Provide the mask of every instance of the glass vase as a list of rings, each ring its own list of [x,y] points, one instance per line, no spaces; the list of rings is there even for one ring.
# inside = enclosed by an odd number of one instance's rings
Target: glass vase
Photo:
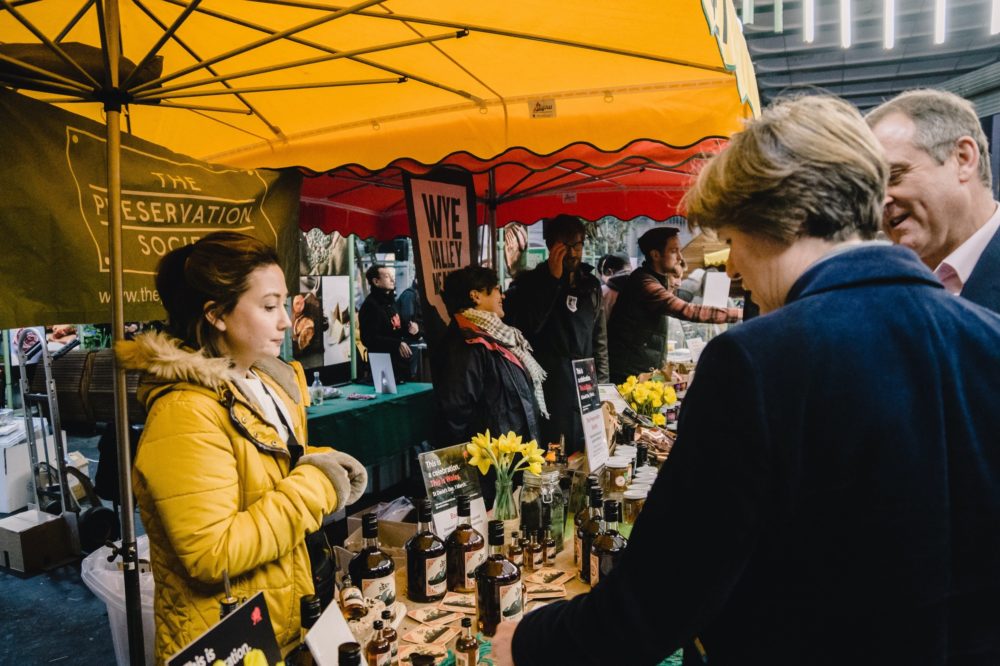
[[[496,493],[493,510],[493,519],[505,521],[518,519],[518,508],[515,502],[513,494],[513,480],[499,473],[495,485]]]

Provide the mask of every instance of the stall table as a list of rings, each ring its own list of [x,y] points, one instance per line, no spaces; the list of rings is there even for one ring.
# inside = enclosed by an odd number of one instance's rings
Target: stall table
[[[341,397],[326,399],[322,405],[309,407],[307,411],[309,443],[320,446],[330,446],[353,456],[379,474],[379,468],[398,460],[404,465],[408,464],[410,449],[424,441],[432,441],[434,425],[435,404],[431,384],[413,382],[399,385],[397,394],[380,394],[373,400],[348,400],[347,396],[353,393],[374,395],[374,387],[369,385],[351,384],[340,387]]]

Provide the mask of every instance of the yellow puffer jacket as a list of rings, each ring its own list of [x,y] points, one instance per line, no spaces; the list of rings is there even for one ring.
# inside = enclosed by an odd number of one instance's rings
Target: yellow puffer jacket
[[[133,487],[150,542],[151,563],[155,582],[156,660],[160,665],[219,620],[220,600],[224,597],[223,572],[228,570],[234,597],[248,598],[263,590],[278,642],[284,653],[298,641],[300,628],[299,597],[313,592],[310,563],[304,538],[321,527],[322,517],[337,508],[337,498],[333,485],[319,468],[305,464],[290,470],[290,454],[273,426],[266,422],[256,401],[229,369],[227,360],[209,358],[179,346],[178,340],[162,334],[149,334],[119,345],[117,355],[125,367],[146,372],[138,393],[149,414],[134,462]],[[305,379],[300,368],[275,359],[254,367],[258,375],[282,398],[291,416],[297,441],[306,442]],[[323,450],[306,446],[306,453]]]

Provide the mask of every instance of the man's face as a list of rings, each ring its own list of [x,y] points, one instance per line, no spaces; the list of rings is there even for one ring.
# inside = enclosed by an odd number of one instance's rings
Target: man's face
[[[562,243],[567,247],[567,251],[563,261],[564,271],[568,273],[576,270],[579,266],[582,260],[585,234],[581,232],[559,240],[557,243]]]
[[[872,128],[890,164],[890,173],[883,219],[883,229],[893,242],[913,249],[929,267],[934,268],[963,241],[948,224],[951,217],[961,206],[962,191],[957,172],[958,164],[953,154],[942,164],[912,142],[915,129],[913,121],[903,114],[895,113],[886,117]]]
[[[378,272],[378,277],[373,282],[373,286],[386,290],[393,290],[395,286],[395,274],[393,270],[389,268],[381,268]]]
[[[662,275],[673,273],[682,260],[680,239],[676,236],[669,238],[662,251],[651,251],[651,261],[653,270]]]

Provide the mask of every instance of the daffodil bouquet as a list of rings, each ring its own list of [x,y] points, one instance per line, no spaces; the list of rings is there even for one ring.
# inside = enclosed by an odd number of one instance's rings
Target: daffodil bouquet
[[[652,379],[639,382],[636,376],[629,376],[623,384],[618,385],[619,391],[623,397],[637,413],[650,417],[654,425],[661,426],[666,425],[666,416],[662,411],[664,407],[672,405],[676,402],[677,398],[674,388],[657,379]]]
[[[491,467],[495,468],[497,477],[496,484],[496,497],[493,510],[493,518],[499,520],[509,520],[517,517],[517,508],[513,500],[513,477],[516,472],[526,470],[536,475],[541,473],[544,460],[542,451],[534,440],[522,443],[522,437],[511,431],[498,437],[491,437],[489,430],[484,433],[475,435],[466,447],[469,456],[468,463],[478,468],[482,474],[486,475]]]

